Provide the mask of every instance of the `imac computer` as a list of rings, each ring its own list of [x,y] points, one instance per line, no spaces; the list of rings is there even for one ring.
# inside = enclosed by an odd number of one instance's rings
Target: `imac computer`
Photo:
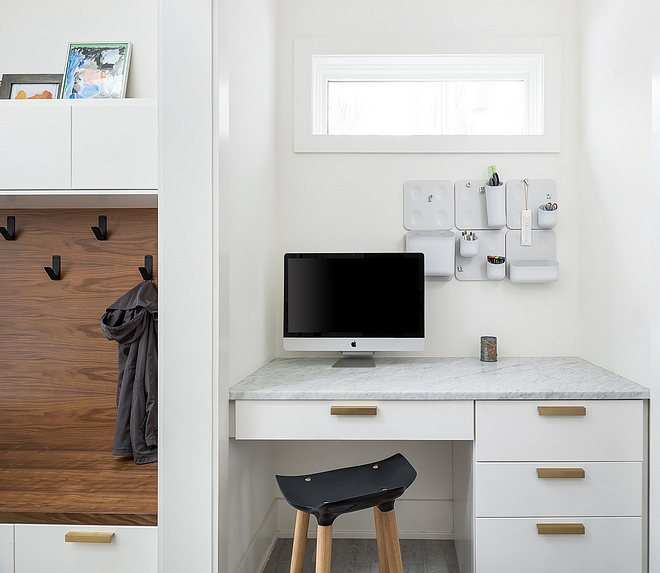
[[[418,351],[424,349],[425,335],[425,310],[424,255],[420,253],[389,252],[385,253],[287,253],[284,257],[284,295],[283,346],[286,351],[341,351],[344,357],[334,366],[375,366],[373,355],[375,351]]]

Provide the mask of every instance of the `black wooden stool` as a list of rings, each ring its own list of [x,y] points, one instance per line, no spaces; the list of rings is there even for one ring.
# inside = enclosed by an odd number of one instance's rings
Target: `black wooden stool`
[[[380,568],[381,573],[403,573],[402,563],[393,501],[401,496],[417,477],[416,471],[402,454],[398,453],[382,461],[318,473],[296,476],[276,476],[277,483],[286,501],[297,510],[290,573],[302,573],[310,513],[316,517],[318,523],[316,573],[330,573],[332,537],[332,524],[339,515],[373,507]]]

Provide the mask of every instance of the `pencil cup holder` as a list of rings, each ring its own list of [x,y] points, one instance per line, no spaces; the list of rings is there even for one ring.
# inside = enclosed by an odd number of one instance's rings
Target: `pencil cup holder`
[[[503,280],[505,277],[505,263],[500,263],[498,264],[487,261],[486,267],[487,275],[488,280],[497,281]]]
[[[550,229],[554,228],[557,222],[557,209],[549,211],[543,209],[543,206],[540,206],[538,212],[538,224],[541,229]]]
[[[497,338],[493,336],[481,336],[480,355],[480,360],[486,362],[497,362]]]
[[[467,237],[461,237],[459,248],[459,252],[462,257],[469,258],[473,257],[477,255],[479,250],[479,246],[478,237],[472,235],[472,240],[468,240]]]
[[[489,228],[499,229],[503,228],[506,224],[505,193],[505,185],[493,186],[486,185],[485,188],[486,204],[487,220]]]

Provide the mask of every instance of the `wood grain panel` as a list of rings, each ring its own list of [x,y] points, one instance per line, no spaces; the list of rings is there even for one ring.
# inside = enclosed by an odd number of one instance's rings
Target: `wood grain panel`
[[[138,270],[147,254],[154,256],[154,283],[157,279],[157,213],[156,209],[46,210],[8,210],[0,213],[0,222],[10,215],[16,216],[16,241],[0,241],[0,452],[0,522],[111,524],[156,524],[157,464],[137,466],[132,459],[111,456],[116,414],[117,344],[104,338],[99,322],[107,307],[142,280]],[[55,254],[62,256],[61,281],[51,281],[43,269]],[[97,241],[91,230],[102,213],[108,217],[108,241]]]

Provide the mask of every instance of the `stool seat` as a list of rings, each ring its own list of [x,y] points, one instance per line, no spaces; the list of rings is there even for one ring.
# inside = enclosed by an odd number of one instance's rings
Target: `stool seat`
[[[332,524],[339,515],[373,507],[380,568],[381,573],[403,573],[403,569],[393,502],[416,480],[417,472],[402,454],[398,453],[388,458],[377,462],[316,473],[293,476],[275,475],[278,485],[286,501],[297,510],[290,573],[302,573],[310,514],[315,516],[318,522],[317,537],[316,573],[331,573]]]
[[[372,463],[338,469],[312,474],[305,474],[297,476],[276,476],[277,483],[286,501],[296,509],[314,515],[321,526],[331,525],[339,515],[377,506],[384,511],[389,511],[393,505],[393,500],[401,496],[416,478],[417,472],[404,456],[399,453],[386,459]]]

